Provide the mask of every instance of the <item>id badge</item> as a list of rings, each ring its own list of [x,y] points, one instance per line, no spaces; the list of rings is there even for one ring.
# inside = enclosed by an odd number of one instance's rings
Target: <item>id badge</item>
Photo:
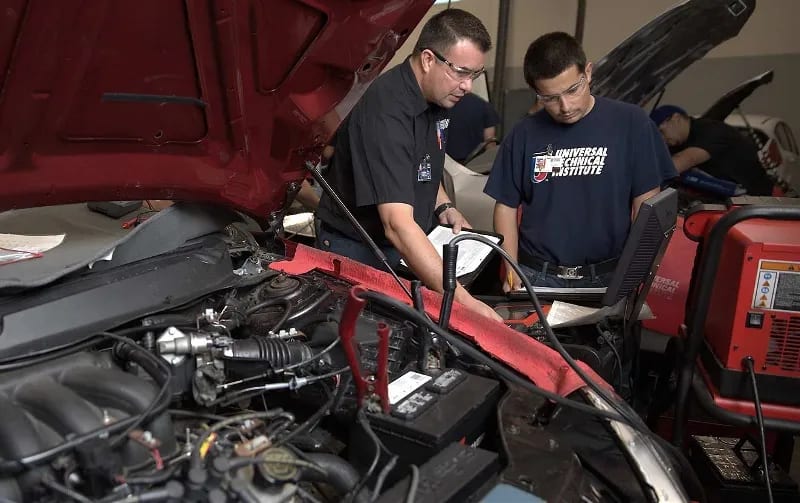
[[[430,155],[426,154],[424,158],[420,162],[418,167],[417,180],[419,182],[428,182],[432,180],[432,169],[430,159]]]

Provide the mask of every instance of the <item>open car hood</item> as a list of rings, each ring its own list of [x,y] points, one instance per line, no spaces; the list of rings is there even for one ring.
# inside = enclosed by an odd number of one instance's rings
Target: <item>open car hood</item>
[[[595,95],[607,97],[643,106],[664,89],[672,79],[719,44],[737,35],[756,7],[756,0],[687,0],[654,19],[615,48],[595,65],[592,77],[592,90]]]
[[[261,216],[281,208],[289,182],[301,179],[306,161],[317,161],[320,148],[430,7],[432,0],[267,0],[206,2],[193,0],[150,0],[139,2],[93,2],[90,9],[78,1],[40,2],[21,0],[0,0],[0,209],[99,200],[176,199],[222,203]]]
[[[774,71],[770,70],[745,81],[733,88],[720,98],[702,114],[702,117],[716,120],[723,121],[748,97],[758,88],[773,81],[774,75]]]

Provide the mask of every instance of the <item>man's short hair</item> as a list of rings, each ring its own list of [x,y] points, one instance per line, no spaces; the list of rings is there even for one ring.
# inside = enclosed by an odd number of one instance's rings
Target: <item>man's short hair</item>
[[[572,36],[563,32],[552,32],[541,36],[532,42],[528,48],[524,60],[524,76],[527,83],[530,87],[535,89],[535,80],[554,78],[575,64],[581,74],[585,71],[587,60],[586,56],[579,42]]]
[[[471,41],[484,53],[488,52],[491,48],[491,37],[482,22],[475,15],[460,9],[447,9],[431,17],[423,27],[414,49],[415,55],[426,49],[432,49],[443,55],[454,45],[465,39]]]
[[[659,106],[650,113],[651,120],[658,126],[659,126],[665,121],[677,113],[685,117],[689,117],[687,113],[683,108],[673,105],[667,105]]]

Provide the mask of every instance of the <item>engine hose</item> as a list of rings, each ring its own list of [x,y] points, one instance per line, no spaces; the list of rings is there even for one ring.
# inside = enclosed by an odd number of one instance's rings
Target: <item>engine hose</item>
[[[352,491],[356,486],[360,478],[359,474],[355,468],[345,460],[335,455],[324,453],[306,453],[304,452],[302,456],[322,468],[325,474],[318,471],[306,468],[301,468],[300,473],[300,479],[310,481],[326,482],[339,492],[339,496],[343,497]],[[359,503],[365,503],[369,501],[368,490],[362,490],[354,498],[354,502]]]
[[[252,338],[235,341],[230,348],[226,349],[223,355],[227,360],[246,362],[267,362],[273,369],[282,368],[312,358],[313,352],[307,344],[263,337],[252,337]]]

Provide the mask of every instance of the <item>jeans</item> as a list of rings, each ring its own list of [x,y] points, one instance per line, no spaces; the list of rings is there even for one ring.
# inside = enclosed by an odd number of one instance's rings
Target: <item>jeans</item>
[[[316,242],[315,246],[319,249],[344,256],[365,264],[380,270],[386,271],[386,267],[374,254],[369,246],[362,242],[350,238],[334,230],[327,228],[323,225],[320,225],[316,234]],[[380,248],[386,256],[388,260],[389,265],[394,269],[398,266],[401,258],[399,253],[393,246],[384,246]]]
[[[522,271],[531,282],[533,286],[559,288],[598,288],[607,287],[613,276],[613,272],[596,275],[585,275],[580,279],[569,279],[559,278],[556,274],[546,272],[547,263],[545,263],[541,269],[534,269],[523,264],[520,264]]]

